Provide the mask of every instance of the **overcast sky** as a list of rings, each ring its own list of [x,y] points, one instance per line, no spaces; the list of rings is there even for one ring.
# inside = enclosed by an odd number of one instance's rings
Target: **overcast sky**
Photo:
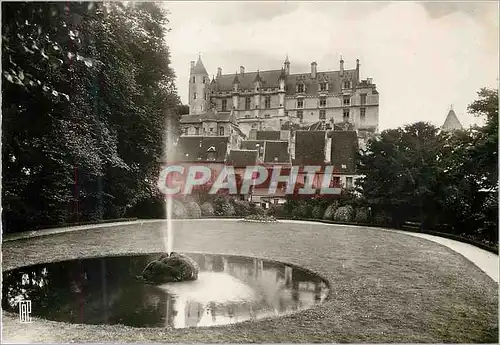
[[[187,103],[189,68],[190,61],[197,59],[199,52],[211,77],[220,65],[225,73],[235,73],[241,64],[249,71],[279,69],[288,53],[293,73],[308,72],[312,61],[318,62],[318,70],[338,70],[340,54],[344,57],[346,68],[353,68],[357,57],[361,63],[361,78],[372,77],[380,93],[380,130],[418,121],[426,121],[441,126],[452,103],[462,124],[469,126],[475,119],[466,113],[466,107],[476,96],[476,92],[483,86],[498,88],[498,2],[468,3],[352,2],[276,2],[170,2],[163,4],[170,12],[170,32],[167,36],[167,43],[171,50],[172,65],[177,76],[177,87],[183,103]]]

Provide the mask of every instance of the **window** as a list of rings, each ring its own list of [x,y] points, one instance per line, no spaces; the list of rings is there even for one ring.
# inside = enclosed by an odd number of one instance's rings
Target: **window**
[[[360,118],[361,122],[364,122],[366,118],[366,108],[360,108]]]
[[[350,121],[349,120],[349,109],[344,109],[343,112],[343,120],[346,122]]]
[[[246,97],[245,100],[245,108],[246,110],[250,110],[251,103],[251,99],[250,97]]]
[[[344,81],[343,86],[344,89],[349,89],[350,87],[350,81]]]
[[[297,112],[297,116],[301,121],[303,118],[303,112],[302,110],[298,110]]]
[[[353,177],[346,177],[346,184],[347,188],[351,188],[353,185]]]
[[[361,105],[365,105],[366,103],[367,94],[361,94],[360,97],[360,103]]]
[[[227,99],[223,99],[222,102],[221,106],[222,110],[222,111],[226,111],[227,109]]]
[[[271,98],[270,96],[266,96],[265,99],[265,109],[269,109],[270,108]]]
[[[195,127],[195,135],[199,135],[200,130],[199,127]]]
[[[298,84],[297,87],[297,92],[299,93],[303,93],[304,91],[304,84]]]
[[[194,75],[192,78],[192,83],[195,83],[196,81],[196,79]]]
[[[297,108],[303,108],[304,105],[304,101],[302,100],[297,100]]]
[[[204,76],[202,80],[203,84],[207,83],[206,82],[206,78]]]
[[[265,118],[270,118],[270,114],[265,114]]]
[[[323,120],[326,119],[326,110],[322,109],[321,111],[320,109],[319,115],[319,119]]]
[[[345,106],[349,106],[350,104],[350,96],[344,96],[343,99],[343,105]]]
[[[320,99],[319,103],[320,107],[325,107],[326,105],[326,97],[320,97]]]
[[[219,136],[224,136],[224,127],[220,127],[219,130]]]
[[[205,93],[204,96],[204,100],[207,100],[207,93]]]
[[[289,116],[288,111],[285,111],[284,114],[285,117],[288,117]]]
[[[193,99],[197,99],[197,94],[195,91],[193,94]]]
[[[210,132],[214,132],[213,131],[214,128],[210,128],[210,130],[209,128]]]
[[[250,118],[250,115],[246,114],[248,115],[245,115],[245,118]]]
[[[327,83],[325,82],[321,83],[320,84],[320,91],[327,91]]]
[[[339,187],[340,185],[340,176],[333,176],[332,178],[333,186],[331,187]]]

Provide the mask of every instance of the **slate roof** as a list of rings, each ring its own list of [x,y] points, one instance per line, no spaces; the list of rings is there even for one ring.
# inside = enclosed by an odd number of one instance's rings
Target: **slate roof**
[[[288,150],[288,141],[266,141],[265,144],[264,163],[290,163],[290,156]]]
[[[256,165],[258,158],[258,150],[236,150],[234,149],[230,151],[227,161],[227,164],[232,165],[235,167],[244,167],[249,166]]]
[[[313,165],[324,164],[325,160],[325,131],[302,131],[300,130],[295,132],[295,156],[294,165]]]
[[[280,140],[281,132],[279,131],[257,131],[256,138],[258,140]]]
[[[226,157],[229,137],[215,137],[189,136],[184,137],[180,137],[177,143],[176,150],[176,160],[185,162],[204,161],[208,161],[208,151],[215,148],[216,156],[215,162],[224,162]]]
[[[341,87],[343,79],[349,79],[354,82],[356,81],[356,68],[349,70],[344,70],[344,76],[340,77],[340,71],[335,71],[317,72],[316,78],[312,80],[310,72],[304,73],[292,74],[285,76],[287,89],[285,94],[290,95],[295,94],[295,85],[299,82],[303,82],[305,86],[305,94],[312,95],[318,95],[319,88],[319,84],[324,81],[329,84],[328,88],[329,92],[341,92]],[[257,74],[260,78],[261,82],[261,89],[272,88],[278,88],[280,76],[282,76],[282,69],[275,70],[239,73],[222,75],[216,78],[217,91],[231,91],[236,77],[240,84],[240,88],[247,90],[253,89]]]
[[[211,109],[205,113],[197,115],[183,115],[180,120],[180,123],[201,123],[206,121],[225,122],[233,122],[231,118],[231,114],[228,112],[218,112],[216,113]]]
[[[450,110],[442,127],[442,129],[446,131],[455,130],[459,130],[463,129],[463,127],[453,109],[450,109]]]
[[[331,162],[330,164],[334,166],[335,171],[341,173],[355,173],[356,169],[357,154],[359,150],[357,133],[354,131],[332,131],[327,134],[331,139],[331,154],[330,158]]]
[[[241,149],[250,150],[257,150],[257,145],[258,143],[261,148],[264,146],[264,140],[246,140],[241,142]]]

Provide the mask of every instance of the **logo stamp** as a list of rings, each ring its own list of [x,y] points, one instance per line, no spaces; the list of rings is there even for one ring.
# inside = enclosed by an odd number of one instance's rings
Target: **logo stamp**
[[[19,312],[20,322],[23,323],[31,323],[31,301],[29,300],[19,301]]]

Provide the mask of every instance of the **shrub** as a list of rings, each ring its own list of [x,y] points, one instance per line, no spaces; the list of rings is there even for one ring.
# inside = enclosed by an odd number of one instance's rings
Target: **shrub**
[[[246,216],[252,214],[252,207],[248,201],[238,200],[234,200],[233,203],[234,208],[235,212],[235,215],[240,216]]]
[[[270,207],[266,212],[267,215],[277,217],[284,217],[286,216],[286,212],[284,206],[282,205],[270,205]]]
[[[292,217],[295,218],[310,218],[312,213],[312,207],[309,203],[305,202],[301,202],[292,212]]]
[[[235,214],[235,209],[229,198],[220,197],[215,200],[215,215],[220,216],[234,216]]]
[[[392,220],[390,216],[385,212],[384,211],[380,211],[376,213],[373,219],[373,222],[377,225],[388,225],[390,224]]]
[[[185,207],[181,202],[177,200],[173,200],[172,211],[172,217],[175,218],[186,218],[187,216],[187,211]]]
[[[323,215],[323,219],[328,220],[333,220],[336,211],[339,207],[339,203],[338,202],[334,202],[328,206],[325,211]]]
[[[324,211],[324,208],[322,206],[318,205],[312,209],[312,214],[311,214],[313,219],[321,219],[323,215]]]
[[[338,221],[349,222],[353,220],[354,218],[354,210],[352,206],[343,206],[338,208],[335,212],[334,216],[334,220]]]
[[[251,206],[251,214],[259,215],[262,216],[266,214],[266,209],[265,209],[259,205],[253,204]]]
[[[188,218],[201,218],[201,209],[199,205],[196,202],[192,201],[190,202],[189,202],[185,205],[187,213]]]
[[[356,214],[354,219],[356,222],[363,223],[368,223],[370,220],[370,209],[366,207],[361,207],[356,209]]]
[[[201,214],[204,216],[212,216],[216,213],[215,212],[214,208],[211,203],[207,202],[206,202],[202,204],[200,208],[201,208]]]

